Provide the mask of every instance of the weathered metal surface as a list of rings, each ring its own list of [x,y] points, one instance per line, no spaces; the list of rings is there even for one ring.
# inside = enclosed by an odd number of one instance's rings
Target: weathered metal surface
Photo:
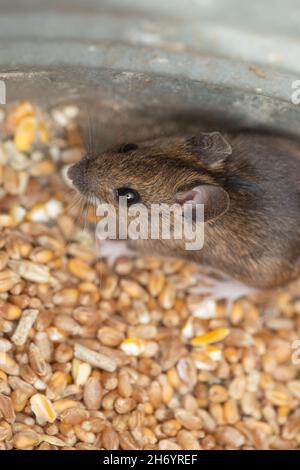
[[[104,145],[114,140],[121,140],[137,133],[139,138],[163,132],[171,133],[199,126],[208,120],[221,122],[225,125],[263,126],[300,134],[300,106],[291,103],[292,83],[300,77],[300,25],[299,2],[260,1],[244,2],[233,0],[140,1],[134,0],[81,0],[44,1],[30,0],[21,2],[2,0],[0,7],[0,77],[6,81],[8,99],[29,98],[48,106],[61,101],[80,100],[89,111],[98,140]]]

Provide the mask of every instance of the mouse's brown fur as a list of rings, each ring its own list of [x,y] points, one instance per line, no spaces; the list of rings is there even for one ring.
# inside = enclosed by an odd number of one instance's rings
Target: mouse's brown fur
[[[114,194],[116,188],[129,187],[139,192],[142,202],[148,205],[152,203],[174,204],[178,194],[204,185],[225,190],[230,202],[228,209],[218,217],[205,223],[205,240],[203,249],[197,252],[185,250],[182,241],[150,240],[135,242],[137,248],[166,255],[186,258],[218,269],[254,287],[269,288],[281,285],[300,276],[300,147],[292,141],[283,138],[247,133],[226,134],[211,133],[192,138],[164,138],[108,151],[94,157],[87,157],[71,168],[70,177],[83,194],[94,194],[103,201],[117,205]]]

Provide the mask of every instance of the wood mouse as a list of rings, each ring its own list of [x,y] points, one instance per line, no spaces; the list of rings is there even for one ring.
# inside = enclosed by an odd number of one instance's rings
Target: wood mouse
[[[95,196],[100,200],[118,206],[118,195],[126,195],[129,204],[143,203],[147,205],[155,203],[204,203],[204,247],[198,251],[186,251],[181,240],[137,240],[129,243],[139,251],[187,259],[204,266],[210,267],[251,288],[270,289],[280,286],[300,276],[300,145],[289,138],[262,134],[258,132],[203,132],[191,137],[162,138],[144,142],[130,143],[105,151],[98,155],[85,157],[69,169],[68,177],[83,196]]]

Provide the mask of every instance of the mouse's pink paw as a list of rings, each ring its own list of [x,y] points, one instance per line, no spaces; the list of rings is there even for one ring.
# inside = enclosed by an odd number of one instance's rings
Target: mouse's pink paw
[[[222,300],[226,301],[226,309],[228,313],[236,301],[241,298],[248,295],[253,294],[257,290],[239,281],[226,277],[222,274],[218,275],[218,277],[213,275],[212,276],[201,273],[197,273],[195,276],[195,282],[201,282],[201,286],[192,286],[189,290],[190,293],[200,294],[204,296],[209,299],[217,301]]]
[[[136,256],[136,252],[132,250],[128,247],[127,241],[123,240],[112,240],[106,239],[108,240],[96,241],[97,248],[96,246],[97,256],[100,258],[104,258],[107,262],[109,266],[112,266],[119,257],[132,257]]]

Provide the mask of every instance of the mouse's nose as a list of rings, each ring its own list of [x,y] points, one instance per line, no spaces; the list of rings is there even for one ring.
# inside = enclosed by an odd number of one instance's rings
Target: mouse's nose
[[[67,174],[68,177],[74,186],[82,193],[93,192],[96,190],[96,185],[97,183],[95,175],[91,168],[91,162],[89,158],[85,158],[69,167]]]
[[[68,169],[67,174],[68,178],[72,181],[73,184],[75,179],[76,179],[77,173],[77,169],[76,164],[71,165]]]
[[[87,166],[84,162],[84,160],[70,166],[67,172],[68,177],[75,186],[79,184],[87,170]]]

